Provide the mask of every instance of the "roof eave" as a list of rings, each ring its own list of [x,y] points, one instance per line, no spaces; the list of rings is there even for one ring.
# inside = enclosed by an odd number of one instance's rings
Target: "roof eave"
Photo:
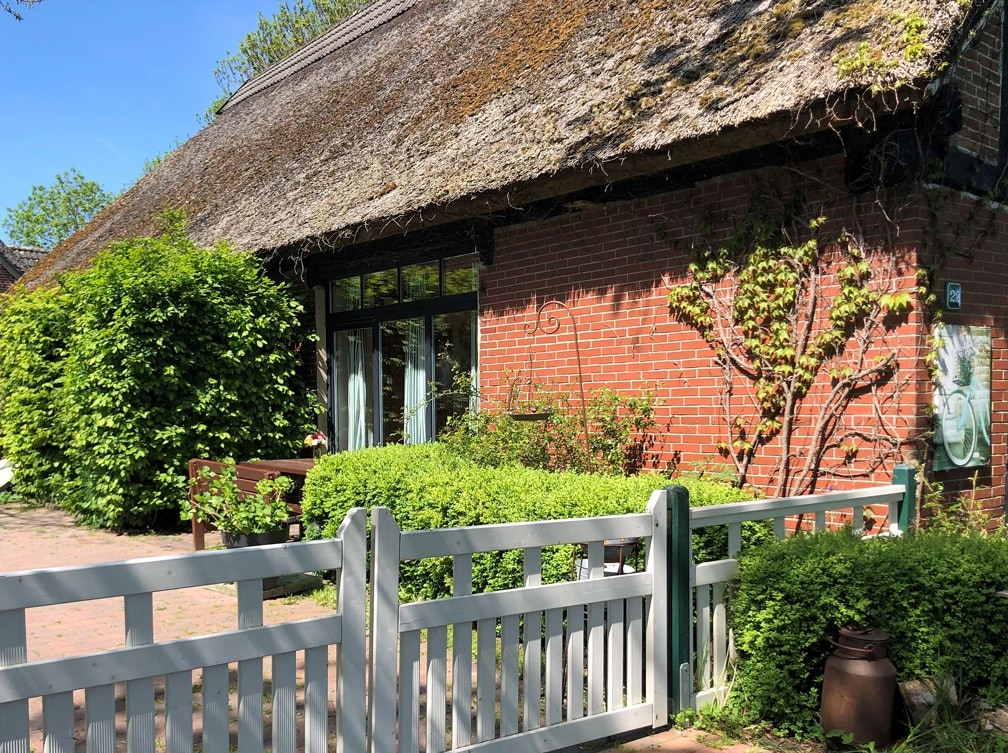
[[[928,97],[929,79],[916,85],[907,85],[888,93],[850,92],[811,104],[799,113],[781,113],[758,122],[751,122],[702,138],[678,142],[659,149],[628,154],[592,164],[564,169],[454,200],[441,206],[426,205],[393,215],[375,216],[363,222],[335,228],[323,237],[304,237],[278,248],[259,249],[266,254],[298,255],[312,249],[348,247],[466,220],[476,219],[597,188],[679,168],[703,161],[710,161],[827,131],[839,131],[850,126],[868,128],[881,116],[919,107]]]

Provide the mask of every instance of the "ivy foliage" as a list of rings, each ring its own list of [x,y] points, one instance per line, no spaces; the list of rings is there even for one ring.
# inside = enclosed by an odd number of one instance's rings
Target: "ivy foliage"
[[[686,485],[693,505],[716,504],[750,498],[743,492],[721,483],[689,477],[672,479],[654,473],[628,477],[540,470],[517,466],[487,467],[474,462],[439,442],[420,445],[391,445],[323,456],[306,478],[301,502],[307,538],[334,537],[345,515],[353,507],[387,506],[402,530],[414,530],[643,512],[653,491],[673,483]],[[402,564],[400,586],[403,598],[410,601],[451,595],[451,558],[435,558]],[[473,592],[519,587],[522,583],[523,570],[520,550],[505,550],[473,557]],[[570,579],[574,555],[571,546],[546,547],[543,552],[543,581],[547,583]],[[722,556],[728,540],[725,531],[712,531],[710,540],[694,540],[694,550],[706,557]],[[750,545],[773,535],[766,527],[756,523],[744,532],[744,544]]]
[[[164,234],[118,243],[98,255],[92,268],[64,275],[57,290],[17,291],[6,298],[0,315],[0,399],[0,430],[5,454],[17,468],[18,491],[24,497],[58,504],[86,524],[116,529],[176,525],[185,495],[188,458],[284,456],[296,451],[307,425],[307,401],[296,381],[296,357],[290,346],[301,307],[289,294],[265,277],[255,257],[222,244],[210,249],[199,248],[185,237],[183,220],[168,215]]]
[[[890,655],[901,680],[949,675],[957,681],[961,693],[1003,697],[1008,690],[1008,609],[997,593],[1004,588],[1008,562],[1008,538],[944,532],[920,532],[913,538],[861,540],[846,530],[797,536],[748,550],[740,558],[739,583],[731,611],[739,662],[730,703],[749,718],[766,721],[785,734],[814,735],[824,667],[838,629],[849,625],[883,630],[891,636]]]

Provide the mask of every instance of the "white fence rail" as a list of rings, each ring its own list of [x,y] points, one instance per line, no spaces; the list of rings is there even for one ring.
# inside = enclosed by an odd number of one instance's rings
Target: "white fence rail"
[[[780,539],[786,535],[786,520],[809,520],[814,531],[827,528],[828,513],[842,513],[855,531],[864,527],[864,509],[870,506],[877,515],[880,507],[886,510],[884,519],[895,525],[906,520],[904,505],[913,503],[912,476],[903,473],[903,483],[856,490],[691,508],[688,514],[690,531],[724,524],[728,529],[728,555],[725,559],[694,565],[690,554],[690,603],[685,605],[693,625],[690,635],[689,660],[679,666],[680,688],[679,705],[698,709],[711,702],[723,703],[729,691],[735,657],[732,634],[726,621],[732,586],[738,575],[736,556],[742,546],[742,523],[750,521],[773,520],[775,533]]]
[[[0,575],[0,752],[9,753],[75,753],[75,704],[83,702],[86,753],[155,753],[191,753],[195,748],[205,753],[260,753],[268,745],[276,753],[294,753],[300,737],[310,753],[326,753],[328,736],[330,645],[338,645],[336,698],[339,750],[365,750],[365,510],[348,513],[337,539],[183,555]],[[28,661],[26,609],[110,597],[123,598],[125,646],[111,650],[40,661]],[[154,641],[154,592],[237,582],[236,629],[216,634],[161,642]],[[334,613],[318,618],[263,626],[262,578],[320,570],[340,570],[339,605]],[[41,698],[41,741],[31,738],[29,705]],[[267,706],[271,720],[271,740],[263,739]],[[271,682],[264,685],[264,661],[271,660]],[[297,676],[297,653],[303,654],[303,675]],[[162,740],[154,731],[164,729]]]
[[[373,591],[371,646],[373,683],[370,707],[374,753],[458,750],[552,750],[640,728],[667,725],[666,648],[666,491],[654,493],[644,514],[408,532],[401,532],[386,509],[373,510],[372,584],[382,584]],[[449,598],[400,605],[397,580],[400,562],[444,555],[453,557],[453,595]],[[515,549],[523,550],[524,588],[473,595],[472,590],[472,554]],[[542,547],[563,544],[585,544],[589,578],[542,586]],[[604,578],[603,540],[626,537],[645,541],[644,571]],[[397,728],[397,740],[387,733]]]
[[[911,474],[904,483],[864,490],[690,509],[682,487],[654,492],[643,514],[401,532],[386,508],[373,508],[370,549],[366,541],[364,509],[349,512],[336,539],[0,575],[0,753],[74,753],[83,735],[87,753],[258,753],[268,747],[276,753],[328,753],[331,741],[339,753],[554,750],[668,722],[669,711],[724,699],[730,685],[733,650],[727,618],[744,521],[774,519],[780,536],[786,519],[804,515],[822,528],[830,511],[849,510],[854,526],[860,526],[864,507],[888,506],[888,519],[905,527],[906,506],[914,498]],[[125,644],[113,650],[29,662],[26,613],[31,608],[111,597],[123,599]],[[237,582],[236,628],[217,634],[166,641],[155,641],[153,595],[158,591]],[[332,615],[263,626],[262,578],[321,570],[340,571],[339,600]],[[451,557],[453,590],[451,597],[413,603],[399,603],[400,563],[434,557]],[[525,579],[522,588],[473,594],[473,555],[520,549]],[[721,524],[728,527],[728,558],[694,567],[690,549],[691,531]],[[584,547],[570,582],[543,584],[543,548],[567,544]],[[643,541],[643,568],[614,576],[605,561],[606,540]],[[370,601],[366,589],[368,555],[371,559]]]

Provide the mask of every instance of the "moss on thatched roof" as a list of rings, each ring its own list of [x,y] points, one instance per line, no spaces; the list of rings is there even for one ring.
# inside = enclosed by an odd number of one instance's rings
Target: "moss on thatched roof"
[[[39,273],[43,278],[81,264],[115,239],[153,233],[158,215],[167,206],[187,210],[191,237],[202,245],[225,239],[250,250],[295,249],[323,238],[331,246],[400,233],[409,228],[445,222],[744,149],[836,125],[857,115],[858,106],[877,111],[914,105],[980,11],[967,2],[916,0],[763,0],[375,0],[351,18],[237,92],[218,117],[50,256]]]

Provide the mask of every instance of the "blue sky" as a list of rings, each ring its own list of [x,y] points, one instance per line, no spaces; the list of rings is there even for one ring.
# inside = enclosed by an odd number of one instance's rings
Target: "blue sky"
[[[0,223],[10,209],[28,196],[33,185],[50,185],[57,174],[73,167],[111,193],[118,193],[140,178],[144,162],[186,140],[200,128],[200,116],[219,91],[212,72],[218,60],[238,48],[238,42],[257,26],[258,14],[274,15],[281,0],[45,0],[24,12],[20,23],[0,10],[0,121],[4,125],[0,139]],[[6,240],[5,230],[0,226],[0,239]]]

